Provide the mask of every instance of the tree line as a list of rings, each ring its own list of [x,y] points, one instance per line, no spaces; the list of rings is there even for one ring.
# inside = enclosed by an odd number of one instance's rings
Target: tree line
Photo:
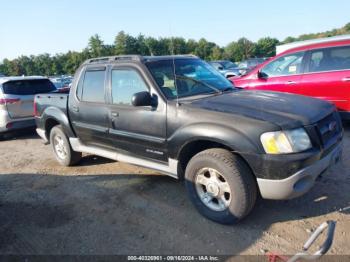
[[[275,55],[275,49],[276,45],[302,40],[324,37],[328,37],[337,35],[350,33],[350,22],[343,27],[324,32],[313,34],[305,34],[298,37],[288,37],[282,42],[275,38],[267,37],[261,38],[256,43],[244,37],[230,43],[223,48],[218,45],[203,38],[197,41],[192,39],[187,40],[181,37],[161,38],[147,37],[141,34],[135,37],[128,34],[122,31],[117,34],[112,45],[106,44],[97,34],[89,38],[87,47],[80,52],[70,51],[54,55],[46,54],[26,56],[21,56],[12,60],[4,59],[0,66],[0,73],[16,76],[21,75],[44,75],[48,76],[52,75],[73,74],[82,62],[89,58],[105,56],[129,54],[152,55],[187,54],[193,54],[205,60],[216,60],[225,59],[233,61],[241,61],[248,58],[255,57],[270,57]]]

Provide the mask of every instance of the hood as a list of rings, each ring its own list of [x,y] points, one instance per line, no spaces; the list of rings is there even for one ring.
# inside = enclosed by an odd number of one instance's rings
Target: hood
[[[225,113],[233,114],[269,122],[278,125],[283,129],[289,129],[312,124],[322,119],[335,110],[334,105],[325,101],[304,96],[276,92],[252,91],[239,90],[234,92],[216,96],[209,97],[202,99],[190,102],[191,106],[198,108]]]

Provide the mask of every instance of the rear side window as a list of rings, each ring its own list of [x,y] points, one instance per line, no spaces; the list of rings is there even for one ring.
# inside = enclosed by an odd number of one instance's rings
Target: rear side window
[[[36,80],[22,80],[10,81],[3,84],[3,90],[4,94],[17,95],[33,95],[41,93],[48,93],[53,91],[57,89],[55,87],[54,85],[50,80],[46,79],[40,79]]]
[[[323,61],[324,55],[323,51],[316,51],[311,53],[311,57],[309,65],[309,72],[315,72],[322,71],[321,68],[321,61]]]
[[[105,75],[105,70],[95,70],[91,71],[86,71],[85,74],[83,83],[81,99],[82,101],[91,102],[103,103],[105,101],[104,97]]]
[[[350,69],[350,46],[346,46],[344,47],[338,47],[328,48],[316,50],[310,52],[310,60],[308,68],[308,72],[320,72],[324,71],[345,70]]]
[[[132,96],[136,93],[144,91],[149,91],[144,81],[140,75],[134,70],[130,69],[118,69],[116,70],[112,70],[112,98],[113,104],[126,105],[131,105]]]

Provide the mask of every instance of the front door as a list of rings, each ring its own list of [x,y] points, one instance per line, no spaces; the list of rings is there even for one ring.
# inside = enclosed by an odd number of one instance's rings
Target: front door
[[[254,89],[276,91],[292,93],[296,94],[300,93],[300,89],[301,75],[303,70],[303,66],[304,52],[299,52],[297,53],[289,54],[278,58],[272,61],[263,67],[260,72],[260,77],[256,77],[258,78],[250,83],[250,88]]]
[[[118,151],[133,155],[138,155],[144,158],[156,159],[162,161],[167,161],[166,138],[166,105],[161,98],[157,96],[155,89],[151,88],[151,83],[147,80],[147,76],[143,75],[136,66],[130,65],[128,66],[117,66],[111,69],[110,100],[109,112],[110,116],[110,128],[109,133],[112,142]],[[158,102],[156,106],[134,107],[131,102],[134,94],[143,91],[149,91]]]

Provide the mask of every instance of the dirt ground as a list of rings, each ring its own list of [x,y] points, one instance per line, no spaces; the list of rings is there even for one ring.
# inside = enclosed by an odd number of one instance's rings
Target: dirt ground
[[[240,224],[233,226],[220,225],[203,218],[194,208],[187,197],[183,183],[169,177],[163,176],[151,171],[93,156],[85,156],[80,166],[69,168],[59,166],[55,160],[50,146],[45,146],[34,132],[16,134],[16,136],[0,142],[0,254],[69,254],[73,255],[150,254],[210,254],[214,255],[253,254],[261,254],[266,251],[278,251],[285,254],[292,254],[299,250],[311,231],[322,222],[331,219],[337,221],[337,225],[334,244],[329,254],[350,254],[350,127],[346,127],[343,160],[325,175],[308,194],[298,199],[287,201],[271,201],[259,200],[253,212]]]

